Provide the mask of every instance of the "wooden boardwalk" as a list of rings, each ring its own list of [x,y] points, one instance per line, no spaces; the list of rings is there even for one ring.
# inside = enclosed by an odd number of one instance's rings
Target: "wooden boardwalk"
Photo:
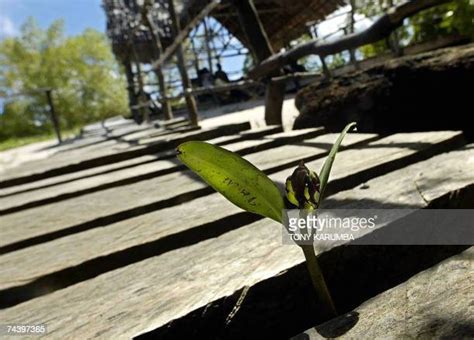
[[[241,154],[281,185],[301,159],[311,168],[318,171],[337,136],[318,129],[283,132],[277,126],[250,131],[248,123],[204,130],[189,129],[181,120],[160,128],[142,127],[118,120],[85,128],[82,138],[64,147],[50,158],[27,163],[0,176],[0,319],[3,324],[46,323],[50,339],[178,338],[196,336],[207,338],[290,337],[325,321],[311,301],[311,290],[301,250],[297,247],[281,245],[281,225],[242,211],[228,202],[177,161],[172,150],[182,141],[194,139],[207,140]],[[373,134],[348,134],[336,159],[325,208],[406,208],[415,209],[461,207],[474,208],[474,145],[466,145],[461,132],[439,131],[378,136]],[[349,247],[343,244],[326,250],[319,256],[339,312],[348,313],[355,309],[361,316],[376,312],[386,321],[384,297],[396,306],[397,285],[409,279],[427,282],[431,272],[416,274],[437,266],[451,267],[458,279],[468,279],[468,283],[453,286],[450,297],[466,293],[472,286],[472,261],[465,260],[472,251],[466,246],[369,246]],[[318,338],[333,329],[326,324],[319,333],[311,329],[305,333],[307,337]],[[358,337],[365,332],[364,320],[354,327],[348,337]],[[462,252],[462,267],[446,263]],[[464,308],[462,301],[450,307]]]

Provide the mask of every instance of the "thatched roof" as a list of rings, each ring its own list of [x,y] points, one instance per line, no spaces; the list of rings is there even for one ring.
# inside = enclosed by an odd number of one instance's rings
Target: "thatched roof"
[[[253,0],[271,43],[276,50],[284,46],[290,41],[300,36],[307,30],[306,23],[310,21],[320,20],[344,4],[344,0]],[[127,55],[131,58],[145,63],[153,60],[157,57],[152,55],[151,38],[147,28],[140,24],[142,0],[103,0],[103,6],[107,16],[107,33],[112,42],[113,51],[120,59]],[[236,37],[244,44],[248,46],[247,40],[238,20],[237,12],[229,2],[224,0],[210,15],[220,22]],[[170,22],[166,4],[167,0],[154,0],[152,14],[154,23],[159,29],[162,44],[165,49],[171,42]],[[183,26],[203,9],[210,0],[175,0],[175,6]],[[133,40],[135,48],[135,54],[130,50],[131,32],[134,33]]]
[[[270,42],[276,51],[291,41],[299,37],[307,31],[306,22],[323,20],[326,16],[345,4],[343,0],[253,0]],[[229,3],[225,3],[211,13],[218,20],[235,36],[246,45],[246,38],[239,23],[236,11]]]

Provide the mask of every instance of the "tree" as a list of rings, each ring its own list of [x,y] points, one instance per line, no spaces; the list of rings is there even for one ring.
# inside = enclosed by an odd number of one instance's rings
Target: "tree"
[[[473,23],[474,13],[474,2],[471,0],[455,0],[455,1],[425,10],[408,19],[405,24],[397,30],[398,38],[407,45],[429,41],[444,36],[454,34],[458,34],[467,38],[474,39],[474,27]],[[358,0],[357,12],[366,16],[371,17],[387,10],[392,4],[395,5],[399,4],[403,1],[397,0]],[[384,40],[364,46],[360,49],[364,57],[370,57],[388,52],[389,48]]]
[[[474,14],[474,2],[470,0],[458,0],[447,4],[427,10],[411,18],[409,23],[413,28],[413,33],[412,42],[424,42],[442,36],[454,34],[458,34],[474,40],[474,26],[473,22]]]
[[[0,92],[7,96],[4,107],[4,112],[0,116],[0,140],[11,137],[45,133],[51,130],[46,97],[44,92],[34,92],[39,89],[52,88],[56,110],[59,116],[60,124],[63,128],[71,128],[111,116],[127,112],[126,87],[124,77],[111,51],[108,41],[104,35],[92,29],[88,29],[78,36],[64,37],[64,23],[60,20],[56,21],[46,30],[41,29],[31,17],[22,27],[20,36],[3,40],[0,44]],[[32,93],[24,96],[7,97],[11,94]]]

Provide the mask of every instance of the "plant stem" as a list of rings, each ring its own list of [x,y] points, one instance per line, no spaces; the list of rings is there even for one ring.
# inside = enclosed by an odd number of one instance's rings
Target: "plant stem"
[[[313,245],[301,245],[306,261],[307,266],[311,279],[313,286],[314,286],[317,298],[325,307],[326,311],[333,317],[337,316],[337,312],[329,291],[327,286],[316,256]]]

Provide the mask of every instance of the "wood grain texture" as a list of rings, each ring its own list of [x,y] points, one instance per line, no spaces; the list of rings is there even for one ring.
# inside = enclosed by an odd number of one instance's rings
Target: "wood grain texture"
[[[6,323],[35,323],[46,322],[51,336],[59,338],[88,338],[92,337],[111,338],[128,338],[160,327],[216,300],[230,295],[245,286],[251,286],[274,275],[286,275],[284,271],[302,263],[304,259],[298,247],[281,245],[280,225],[268,220],[262,220],[213,239],[179,249],[106,273],[95,278],[2,311],[0,317]],[[472,147],[440,155],[368,181],[363,189],[350,190],[332,196],[332,201],[361,200],[373,200],[378,193],[391,186],[390,196],[380,198],[391,203],[401,203],[422,208],[428,205],[426,197],[434,198],[470,185],[474,182],[474,151]],[[413,178],[422,178],[425,184],[436,182],[436,190],[421,189],[424,199],[420,197],[420,188],[413,183]],[[278,308],[270,301],[262,301],[263,305],[268,305],[272,313],[278,313]],[[455,181],[451,176],[452,172],[457,174]],[[272,297],[262,295],[262,299]]]
[[[213,192],[192,171],[180,171],[132,184],[106,190],[59,202],[14,213],[0,217],[0,224],[3,228],[1,245],[17,242],[45,234],[67,229],[73,230],[79,225],[78,232],[82,228],[86,229],[100,225],[105,225],[120,220],[178,204]],[[290,166],[300,159],[294,157],[302,155],[290,153],[288,157],[282,157],[280,148],[274,148],[247,158],[263,170],[268,170],[274,167],[279,168],[286,164]],[[317,154],[322,155],[327,151],[308,147],[305,151],[307,157]],[[354,135],[353,140],[359,142],[374,136],[360,135]],[[328,145],[329,139],[335,136],[329,136],[321,139],[321,143]],[[271,154],[280,156],[274,159],[268,158]],[[266,151],[270,155],[262,156]]]
[[[361,339],[365,338],[376,339],[416,339],[420,338],[433,339],[467,339],[472,337],[474,333],[474,312],[473,308],[474,294],[473,286],[474,282],[474,248],[472,247],[466,251],[416,275],[406,282],[383,293],[369,300],[351,312],[304,332],[306,339],[314,340],[331,338],[346,339]],[[301,339],[304,335],[301,334],[291,340]]]
[[[151,155],[147,155],[119,162],[116,162],[102,166],[94,167],[89,169],[52,177],[11,187],[4,188],[0,188],[0,197],[2,197],[33,190],[64,183],[83,178],[106,173],[116,170],[123,169],[164,158],[170,158],[171,151],[164,151]],[[220,145],[223,145],[271,134],[281,132],[281,127],[264,127],[266,128],[255,129],[227,136],[219,137],[209,140],[209,142]]]
[[[129,184],[154,177],[171,173],[185,168],[174,156],[174,149],[167,152],[163,152],[156,155],[165,159],[137,166],[67,183],[67,184],[46,188],[33,192],[29,191],[25,193],[7,197],[0,200],[0,215],[4,215],[23,210],[43,205],[48,204],[117,186]],[[309,129],[273,134],[255,139],[238,138],[235,142],[227,144],[224,146],[229,150],[243,154],[267,149],[294,140],[299,140],[312,137],[323,133],[323,129],[319,128],[315,129]],[[212,143],[213,139],[208,142]]]
[[[25,164],[20,169],[10,170],[2,174],[0,182],[0,188],[12,186],[63,174],[82,170],[93,167],[134,158],[149,154],[172,149],[180,143],[184,141],[192,139],[205,140],[215,138],[227,134],[234,134],[250,128],[250,123],[238,123],[214,128],[163,136],[159,141],[146,145],[138,145],[127,143],[118,143],[110,147],[106,148],[99,147],[93,150],[89,150],[81,156],[74,154],[56,159],[41,160]]]
[[[179,246],[179,234],[188,233],[189,241],[196,243],[203,239],[211,237],[206,235],[212,230],[219,234],[228,230],[223,224],[234,224],[236,228],[245,224],[248,219],[242,216],[242,211],[218,194],[214,193],[177,206],[167,208],[108,225],[102,228],[97,228],[7,254],[0,257],[0,272],[4,273],[8,280],[4,282],[0,280],[0,290],[29,283],[42,276],[84,263],[100,257],[124,251],[130,248],[142,245],[142,249],[154,243],[154,252],[159,254],[165,243],[171,245],[176,243],[173,249]],[[249,155],[252,160],[261,163],[262,168],[266,168],[289,161],[297,162],[308,157],[321,157],[327,153],[331,142],[337,138],[337,134],[328,134],[293,145],[288,145],[267,151]],[[365,134],[349,134],[342,146],[347,147],[370,139],[375,135]],[[274,179],[283,180],[292,170],[287,169],[270,176]],[[140,250],[129,251],[128,257],[140,256]],[[318,145],[327,145],[327,147],[308,146],[314,143]],[[86,266],[99,266],[95,263]],[[176,222],[179,215],[179,223]]]

